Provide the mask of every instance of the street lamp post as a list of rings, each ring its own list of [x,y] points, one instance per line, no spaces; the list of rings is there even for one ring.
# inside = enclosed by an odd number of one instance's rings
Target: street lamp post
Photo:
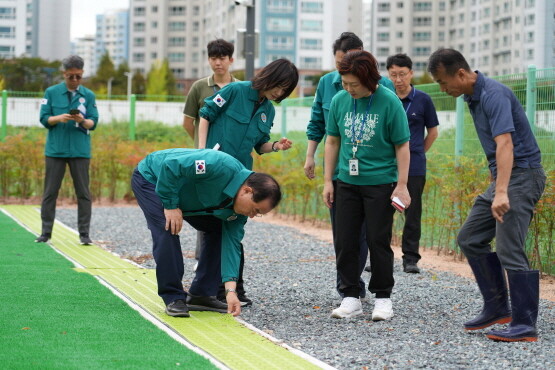
[[[235,5],[242,5],[247,7],[246,33],[245,34],[245,79],[250,80],[254,75],[255,44],[255,0],[235,0]]]
[[[126,72],[124,73],[127,77],[127,99],[129,100],[131,95],[132,79],[132,73],[130,72]]]
[[[111,98],[112,86],[112,82],[114,78],[112,77],[111,76],[108,80],[107,85],[107,97],[109,101]]]

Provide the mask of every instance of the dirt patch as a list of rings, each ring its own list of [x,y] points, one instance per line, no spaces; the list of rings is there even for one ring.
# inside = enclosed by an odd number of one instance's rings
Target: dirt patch
[[[430,270],[450,272],[465,277],[473,279],[474,277],[468,264],[464,258],[462,260],[455,253],[435,250],[430,248],[421,248],[420,253],[422,257],[418,265],[424,268]],[[255,221],[265,222],[294,228],[303,233],[327,242],[332,243],[332,233],[329,225],[321,222],[301,221],[291,216],[276,214],[272,212],[261,218],[254,218]],[[540,283],[540,298],[555,302],[555,277],[543,274]],[[394,244],[393,249],[395,258],[401,259],[402,253],[400,246]]]

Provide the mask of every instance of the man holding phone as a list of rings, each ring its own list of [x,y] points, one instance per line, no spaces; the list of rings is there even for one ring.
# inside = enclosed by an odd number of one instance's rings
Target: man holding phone
[[[78,228],[81,244],[87,245],[92,243],[89,234],[92,204],[89,187],[89,167],[91,152],[90,131],[95,129],[98,121],[98,114],[94,93],[88,89],[80,85],[83,74],[84,63],[82,58],[76,55],[71,55],[62,61],[64,81],[47,89],[41,103],[40,122],[48,131],[45,149],[45,164],[46,168],[43,197],[41,207],[42,233],[34,242],[46,242],[51,238],[55,215],[56,200],[67,165],[69,166],[78,202]]]

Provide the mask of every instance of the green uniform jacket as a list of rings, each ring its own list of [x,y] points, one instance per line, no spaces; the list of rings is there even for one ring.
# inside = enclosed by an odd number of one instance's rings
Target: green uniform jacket
[[[328,118],[331,102],[333,98],[338,92],[343,90],[341,76],[338,71],[332,71],[323,76],[319,81],[311,112],[311,118],[307,126],[307,139],[320,143],[326,133],[326,122],[328,122]],[[379,80],[379,84],[384,86],[395,92],[394,84],[387,77],[383,77]],[[334,174],[334,179],[336,179],[338,174],[338,167]]]
[[[251,154],[253,148],[261,155],[260,146],[269,141],[275,115],[275,111],[271,102],[265,99],[255,111],[255,105],[259,99],[259,91],[253,89],[251,81],[240,81],[227,85],[216,94],[205,99],[205,103],[200,112],[200,116],[210,121],[206,148],[213,148],[215,144],[220,144],[220,150],[236,158],[248,169],[252,169],[253,160]]]
[[[198,134],[199,114],[199,110],[203,107],[205,98],[213,95],[221,89],[214,81],[214,75],[212,75],[195,81],[192,86],[186,99],[184,111],[183,110],[184,115],[193,119],[194,119],[194,144],[195,148],[198,148]],[[232,82],[239,81],[232,75]]]
[[[410,133],[407,117],[401,102],[395,93],[381,85],[371,96],[372,100],[368,111],[369,97],[357,99],[356,113],[353,114],[353,106],[354,100],[347,91],[341,91],[333,98],[330,108],[329,119],[326,126],[328,135],[340,137],[340,146],[337,166],[339,170],[338,180],[355,185],[378,185],[396,182],[398,177],[395,145],[399,145],[409,141]],[[353,130],[357,140],[361,140],[356,153],[359,175],[349,175],[349,160],[353,158]]]
[[[40,117],[40,121],[43,126],[48,129],[48,134],[45,149],[45,155],[51,157],[74,158],[91,158],[91,142],[89,131],[95,129],[97,125],[99,117],[94,93],[83,86],[79,86],[73,98],[71,93],[67,88],[65,82],[46,88],[44,97],[41,103]],[[79,109],[81,113],[86,119],[90,119],[94,122],[94,126],[88,130],[82,127],[74,121],[69,121],[65,123],[61,122],[53,126],[48,123],[48,118],[54,116],[70,112],[70,109]]]
[[[146,180],[156,185],[156,192],[160,198],[165,209],[181,209],[184,217],[189,216],[210,215],[222,220],[221,272],[223,282],[230,281],[236,281],[238,277],[241,252],[240,244],[244,235],[244,226],[247,220],[246,216],[236,215],[233,210],[233,201],[241,186],[253,172],[248,170],[236,159],[225,153],[208,149],[168,149],[151,153],[138,164],[138,170]],[[221,206],[228,197],[231,201],[222,208],[207,211],[206,209]]]

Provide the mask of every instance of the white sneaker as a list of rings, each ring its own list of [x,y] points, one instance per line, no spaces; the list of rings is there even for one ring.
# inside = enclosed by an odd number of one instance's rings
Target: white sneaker
[[[342,299],[341,306],[332,311],[331,317],[338,318],[350,318],[359,315],[363,313],[360,299],[352,297],[346,297]]]
[[[383,298],[381,299],[375,299],[374,309],[372,313],[372,321],[388,320],[393,316],[392,303],[391,299],[387,298]]]

